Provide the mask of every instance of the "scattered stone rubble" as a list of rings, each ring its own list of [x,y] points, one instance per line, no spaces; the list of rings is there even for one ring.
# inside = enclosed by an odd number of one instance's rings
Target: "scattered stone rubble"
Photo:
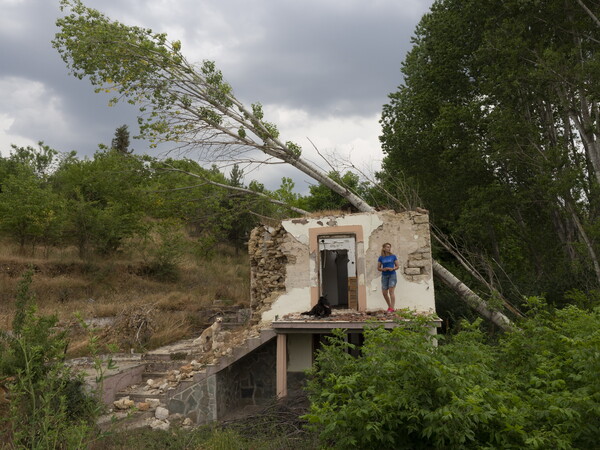
[[[195,374],[205,371],[207,366],[216,364],[220,359],[231,355],[234,348],[242,346],[247,339],[260,336],[259,326],[254,326],[233,331],[221,331],[212,350],[208,353],[200,354],[194,359],[189,362],[185,361],[179,368],[170,370],[162,378],[149,379],[140,385],[130,385],[123,392],[130,394],[114,401],[108,416],[118,420],[133,416],[140,411],[144,413],[151,412],[155,413],[150,417],[144,417],[138,421],[137,426],[147,426],[156,430],[168,430],[172,424],[176,423],[183,427],[193,427],[193,421],[178,414],[171,414],[159,398],[155,398],[178,386],[181,382],[192,379]],[[129,395],[139,397],[145,397],[140,401],[132,400]],[[191,346],[191,340],[187,341]]]
[[[357,323],[372,321],[393,321],[398,319],[398,314],[384,310],[378,310],[361,312],[351,309],[333,309],[331,315],[324,317],[319,317],[304,315],[300,313],[290,313],[281,317],[280,321],[307,322],[319,321],[334,322],[359,322]],[[411,314],[422,315],[430,314],[427,312],[411,311]]]

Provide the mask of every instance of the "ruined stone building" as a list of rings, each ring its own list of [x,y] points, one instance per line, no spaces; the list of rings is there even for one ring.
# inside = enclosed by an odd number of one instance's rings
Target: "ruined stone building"
[[[425,211],[383,212],[331,215],[284,220],[276,226],[262,226],[253,230],[248,245],[251,268],[251,296],[250,325],[230,334],[231,340],[205,354],[192,340],[144,354],[145,364],[136,365],[105,381],[106,401],[111,401],[122,386],[142,381],[142,371],[153,372],[171,367],[180,360],[178,370],[168,372],[167,376],[153,383],[150,392],[145,385],[138,398],[158,397],[168,414],[180,415],[197,424],[205,423],[224,418],[233,412],[289,395],[301,388],[305,371],[312,366],[314,353],[326,335],[336,328],[345,329],[350,342],[361,345],[364,328],[370,321],[390,329],[401,324],[393,313],[386,313],[387,306],[381,291],[381,275],[376,266],[384,243],[389,242],[400,264],[396,289],[396,307],[424,313],[435,312],[434,291],[428,215]],[[326,296],[332,307],[332,315],[317,318],[300,314],[311,309],[321,296]],[[132,390],[121,393],[134,399]],[[432,321],[432,333],[439,323]]]
[[[363,213],[287,220],[275,227],[260,226],[253,231],[249,244],[251,267],[251,293],[253,313],[261,328],[274,330],[276,334],[276,392],[280,397],[299,387],[304,371],[312,365],[314,352],[326,334],[336,327],[348,330],[348,340],[360,344],[366,320],[379,319],[386,328],[396,326],[392,318],[379,314],[387,308],[381,289],[381,274],[377,269],[377,261],[384,243],[389,242],[400,263],[396,292],[396,308],[407,308],[420,312],[435,312],[429,225],[427,213],[414,211],[399,213],[383,211],[371,213]],[[333,314],[327,318],[314,319],[300,314],[311,309],[322,295],[326,296],[333,309]]]

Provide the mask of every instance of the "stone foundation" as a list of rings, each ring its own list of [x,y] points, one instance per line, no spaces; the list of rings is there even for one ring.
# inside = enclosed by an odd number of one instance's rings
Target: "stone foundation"
[[[217,414],[220,418],[228,412],[243,406],[260,404],[274,399],[276,395],[276,340],[272,340],[245,356],[235,363],[218,373],[217,384],[218,399],[217,406]]]
[[[275,398],[276,394],[276,341],[272,340],[255,350],[224,369],[212,375],[203,374],[198,377],[186,382],[187,386],[182,383],[178,391],[169,398],[167,406],[171,414],[178,413],[193,420],[197,424],[204,424],[220,419],[228,413],[242,406],[265,403]]]
[[[168,409],[171,414],[178,413],[190,418],[195,424],[205,424],[217,420],[217,374],[209,376],[202,380],[193,383],[188,387],[181,390],[168,401]]]

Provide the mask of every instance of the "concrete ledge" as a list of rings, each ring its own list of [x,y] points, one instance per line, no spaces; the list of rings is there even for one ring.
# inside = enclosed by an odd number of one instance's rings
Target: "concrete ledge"
[[[109,406],[116,398],[116,394],[121,390],[131,385],[141,383],[143,374],[145,370],[145,364],[138,361],[136,362],[118,362],[117,368],[104,373],[104,379],[101,381],[102,389],[101,401]],[[90,375],[88,371],[88,374],[85,378],[87,384],[93,389],[97,389],[98,385],[96,382],[95,375]]]
[[[382,326],[386,329],[391,329],[402,325],[402,323],[397,321],[358,322],[348,321],[335,321],[311,320],[301,321],[295,320],[291,321],[279,320],[271,324],[272,328],[278,333],[317,333],[322,332],[327,333],[334,329],[342,329],[355,331],[370,327],[378,327]],[[441,319],[431,320],[431,326],[435,328],[441,327]]]

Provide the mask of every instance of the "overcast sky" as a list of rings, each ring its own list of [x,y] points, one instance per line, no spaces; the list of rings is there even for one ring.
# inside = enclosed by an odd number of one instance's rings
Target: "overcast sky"
[[[400,69],[416,25],[432,4],[431,0],[183,0],[84,0],[85,5],[98,9],[113,19],[167,33],[170,40],[181,40],[183,54],[191,61],[214,60],[232,86],[237,97],[246,103],[261,102],[265,110],[265,119],[278,125],[282,139],[299,143],[312,161],[327,168],[312,150],[310,140],[325,154],[335,153],[368,171],[378,170],[382,157],[378,137],[380,133],[379,118],[387,97],[402,81]],[[12,144],[23,146],[43,141],[54,149],[65,152],[75,149],[81,158],[93,155],[100,143],[109,144],[117,127],[127,123],[132,136],[137,134],[136,109],[127,106],[107,107],[108,96],[93,93],[92,84],[69,75],[65,65],[50,44],[56,31],[55,20],[60,15],[59,0],[0,0],[0,152],[6,157]],[[246,176],[245,183],[255,178],[273,190],[283,175],[293,177],[299,191],[305,191],[309,179],[293,169],[279,166],[275,168],[262,168]],[[137,153],[152,152],[144,142],[133,140],[131,146]]]

